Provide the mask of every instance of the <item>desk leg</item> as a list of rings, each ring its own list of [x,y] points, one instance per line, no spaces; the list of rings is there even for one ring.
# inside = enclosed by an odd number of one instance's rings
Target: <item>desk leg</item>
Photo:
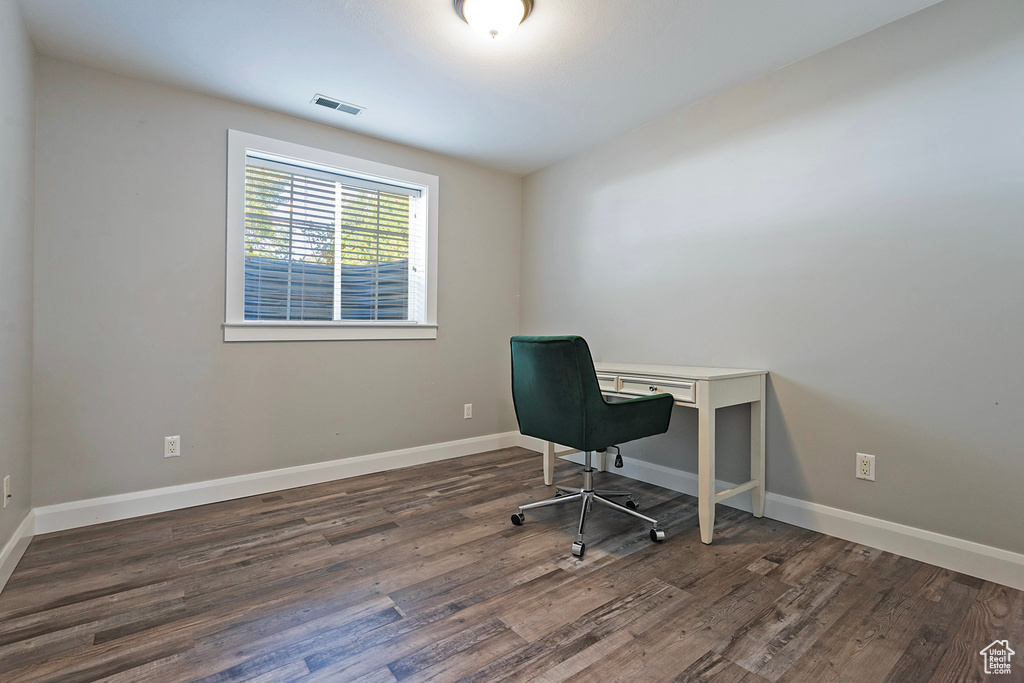
[[[552,442],[546,442],[543,458],[543,473],[545,485],[550,486],[553,484],[553,476],[555,460],[555,444]]]
[[[698,507],[701,541],[709,545],[712,541],[715,517],[715,410],[710,403],[708,382],[700,382],[698,389]]]
[[[765,378],[763,374],[760,379],[760,400],[750,403],[751,433],[751,479],[758,480],[758,484],[751,492],[753,516],[758,518],[763,517],[765,497]]]

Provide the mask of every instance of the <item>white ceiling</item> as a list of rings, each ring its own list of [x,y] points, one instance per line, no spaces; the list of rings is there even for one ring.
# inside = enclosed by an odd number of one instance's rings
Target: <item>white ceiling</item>
[[[39,52],[119,73],[167,83],[522,174],[531,172],[701,99],[821,51],[938,2],[928,0],[535,0],[535,10],[516,33],[503,41],[487,41],[471,31],[455,12],[453,0],[21,0],[25,21]],[[358,118],[319,107],[308,102],[316,91],[368,108]]]

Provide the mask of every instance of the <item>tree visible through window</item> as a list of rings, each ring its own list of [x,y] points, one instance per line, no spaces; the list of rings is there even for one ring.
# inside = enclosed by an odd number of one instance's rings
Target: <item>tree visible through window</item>
[[[251,154],[246,156],[245,183],[245,257],[244,320],[317,321],[410,321],[410,295],[419,281],[416,249],[410,250],[410,235],[418,220],[418,191],[266,159]]]

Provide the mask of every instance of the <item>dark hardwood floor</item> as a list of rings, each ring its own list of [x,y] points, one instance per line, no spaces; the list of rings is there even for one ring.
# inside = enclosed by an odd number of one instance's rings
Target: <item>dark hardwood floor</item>
[[[643,510],[662,520],[669,539],[655,546],[641,523],[595,508],[582,562],[568,554],[579,509],[562,507],[528,513],[526,526],[513,527],[508,518],[518,504],[551,495],[541,480],[539,455],[513,449],[36,537],[0,597],[0,681],[496,681],[714,681],[719,683],[1024,680],[1024,592],[720,506],[714,545],[699,542],[695,498],[609,475],[597,479],[634,489]],[[984,676],[979,650],[998,637],[1020,652],[1009,676]],[[578,466],[558,463],[559,480],[577,476]]]

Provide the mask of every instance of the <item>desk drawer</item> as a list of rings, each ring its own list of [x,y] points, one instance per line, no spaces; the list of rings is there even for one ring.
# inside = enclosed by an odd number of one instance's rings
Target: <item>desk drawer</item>
[[[597,373],[597,377],[600,388],[602,392],[616,392],[619,390],[618,383],[618,375],[602,373]]]
[[[648,395],[660,393],[668,393],[673,395],[677,402],[695,403],[696,396],[695,391],[695,383],[691,381],[650,378],[635,376],[622,376],[619,378],[620,384],[619,391],[624,394],[639,395]]]

